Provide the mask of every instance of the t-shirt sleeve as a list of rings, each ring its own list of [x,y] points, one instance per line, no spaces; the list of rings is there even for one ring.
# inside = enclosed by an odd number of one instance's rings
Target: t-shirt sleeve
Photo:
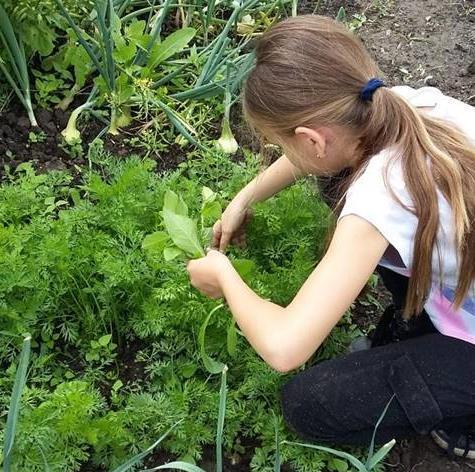
[[[365,170],[350,187],[347,193],[344,206],[338,220],[340,220],[349,215],[355,215],[366,220],[377,229],[398,252],[406,266],[410,266],[414,232],[414,228],[417,223],[417,218],[408,210],[411,206],[411,201],[404,183],[400,167],[397,162],[390,161],[390,156],[386,153],[373,157]]]

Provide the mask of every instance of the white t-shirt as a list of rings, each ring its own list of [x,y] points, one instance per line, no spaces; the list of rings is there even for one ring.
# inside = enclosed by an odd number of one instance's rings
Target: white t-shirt
[[[403,207],[392,195],[388,188],[388,185],[396,197],[409,208],[413,207],[412,200],[404,181],[400,160],[389,149],[381,152],[371,158],[364,171],[349,188],[340,218],[352,214],[362,217],[376,227],[391,245],[379,264],[405,276],[410,276],[413,258],[414,239],[418,222],[417,217]],[[458,277],[458,272],[454,234],[454,220],[452,210],[442,193],[438,190],[438,202],[440,217],[439,231],[437,238],[439,253],[434,249],[432,268],[432,287],[425,305],[425,309],[439,332],[475,344],[475,284],[472,284],[469,294],[459,310],[455,310],[453,306]],[[398,86],[391,89],[417,107],[429,107],[428,114],[456,125],[475,145],[475,108],[455,99],[444,95],[437,88],[427,87],[416,90],[407,86]],[[439,268],[439,259],[442,263],[441,272]]]

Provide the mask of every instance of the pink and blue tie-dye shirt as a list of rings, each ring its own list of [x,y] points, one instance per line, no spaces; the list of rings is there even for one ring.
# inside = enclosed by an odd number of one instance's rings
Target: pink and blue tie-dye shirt
[[[410,276],[413,256],[414,239],[418,222],[417,217],[404,207],[413,207],[411,198],[406,188],[400,163],[396,155],[390,148],[371,158],[363,173],[349,188],[340,218],[350,214],[355,214],[365,219],[375,226],[388,241],[390,245],[380,264],[405,276]],[[471,288],[460,309],[455,310],[453,304],[458,277],[458,270],[454,237],[453,213],[443,194],[438,191],[438,202],[440,218],[440,225],[437,238],[438,251],[434,249],[433,260],[432,288],[425,305],[425,309],[439,332],[475,344],[475,283]],[[391,89],[417,107],[423,108],[426,113],[456,125],[475,144],[475,108],[455,99],[445,96],[437,88],[427,87],[416,90],[406,86]]]

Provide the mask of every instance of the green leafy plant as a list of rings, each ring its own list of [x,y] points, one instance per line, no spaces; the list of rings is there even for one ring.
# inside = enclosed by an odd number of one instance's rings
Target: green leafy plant
[[[44,109],[48,109],[53,105],[60,103],[62,94],[67,87],[66,83],[67,78],[59,76],[59,74],[46,73],[34,70],[33,73],[36,77],[35,82],[35,100],[38,106]]]
[[[21,38],[16,37],[13,26],[7,13],[4,8],[0,5],[0,43],[3,47],[6,57],[0,56],[0,69],[16,94],[27,112],[30,122],[32,126],[37,126],[37,122],[34,113],[31,100],[31,95],[28,70],[28,63]],[[7,62],[10,67],[7,67]]]
[[[31,143],[41,143],[46,141],[47,136],[43,131],[39,130],[40,131],[30,131],[28,135],[28,141]]]
[[[18,335],[27,331],[39,342],[32,364],[15,441],[13,462],[20,471],[43,472],[45,461],[63,472],[73,472],[88,463],[94,468],[112,470],[149,446],[178,421],[183,420],[160,444],[161,450],[182,462],[199,464],[206,446],[216,447],[220,382],[218,376],[209,374],[201,353],[232,367],[227,375],[226,424],[222,433],[222,452],[237,458],[245,452],[243,442],[249,437],[262,444],[253,451],[253,471],[273,464],[274,435],[272,410],[277,413],[282,439],[288,439],[278,409],[279,388],[286,379],[268,367],[241,336],[225,306],[210,314],[217,304],[192,288],[181,257],[166,261],[163,256],[165,245],[176,246],[165,227],[161,213],[168,190],[177,196],[171,199],[180,213],[186,204],[187,217],[195,221],[201,248],[207,246],[210,228],[225,202],[256,173],[260,165],[258,158],[246,152],[244,162],[236,163],[215,152],[196,152],[178,170],[164,175],[154,172],[154,162],[137,158],[113,159],[99,146],[92,151],[91,160],[98,171],[84,171],[84,181],[77,183],[65,171],[37,175],[31,166],[24,165],[0,186],[0,331]],[[246,281],[260,296],[287,305],[312,270],[322,248],[328,222],[328,210],[307,184],[301,182],[258,206],[248,232],[248,248],[230,248],[230,257],[236,267],[238,259],[251,274]],[[291,464],[298,472],[323,469],[330,459],[322,452],[285,447],[281,449],[282,461]],[[101,335],[97,333],[113,333],[115,363],[102,366],[107,351],[98,347],[99,361],[79,362]],[[345,318],[334,334],[324,356],[334,356],[345,348],[349,319]],[[18,353],[11,336],[0,336],[0,360],[4,366]],[[13,371],[0,378],[0,406],[7,411]],[[167,242],[148,247],[145,241],[153,232],[164,232]],[[209,315],[201,344],[201,330]]]
[[[55,4],[54,0],[36,0],[33,5],[30,0],[3,0],[2,5],[10,17],[15,29],[23,39],[28,51],[33,52],[37,52],[43,57],[53,54],[56,45],[58,37],[62,34],[63,26]],[[80,2],[73,0],[65,0],[68,9],[75,18],[84,18],[89,14],[92,4],[92,0],[87,0]]]
[[[96,362],[100,361],[104,364],[110,363],[116,356],[118,354],[115,352],[117,345],[112,342],[112,335],[107,334],[102,336],[97,340],[91,340],[90,344],[90,348],[87,352],[85,358],[88,362],[96,361]]]
[[[160,32],[162,23],[166,15],[170,1],[165,2],[161,16],[150,28],[150,33],[145,31],[146,25],[145,21],[134,21],[124,29],[119,14],[125,4],[123,0],[115,4],[111,1],[105,0],[95,0],[95,8],[96,24],[98,35],[97,40],[88,39],[87,34],[79,28],[67,11],[60,0],[55,0],[61,12],[75,33],[79,42],[88,55],[99,76],[96,80],[96,84],[102,92],[99,96],[102,100],[106,99],[111,110],[109,132],[113,134],[118,134],[118,128],[130,124],[129,108],[133,102],[135,80],[147,80],[146,71],[150,72],[162,62],[179,52],[190,42],[196,32],[193,28],[186,28],[173,32],[161,43],[157,42]],[[97,99],[93,98],[88,101],[87,107],[82,106],[72,119],[73,120],[65,132],[65,139],[78,139],[78,133],[75,126],[78,114],[85,108],[90,108]],[[156,104],[162,107],[169,118],[175,126],[182,126],[181,120],[175,112],[171,112],[160,100],[156,100]],[[99,46],[95,47],[96,41]]]

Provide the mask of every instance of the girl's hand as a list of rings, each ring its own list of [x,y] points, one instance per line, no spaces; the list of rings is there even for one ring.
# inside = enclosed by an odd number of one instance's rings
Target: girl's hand
[[[205,257],[189,261],[187,268],[190,278],[190,283],[203,294],[211,298],[215,299],[223,297],[223,293],[221,287],[219,279],[219,274],[233,266],[225,255],[218,251],[210,249]]]
[[[245,228],[252,217],[252,212],[246,204],[242,203],[240,199],[234,199],[231,202],[222,214],[221,219],[216,222],[213,228],[213,247],[218,248],[223,253],[230,242],[231,242],[239,246],[244,246],[246,241]]]

